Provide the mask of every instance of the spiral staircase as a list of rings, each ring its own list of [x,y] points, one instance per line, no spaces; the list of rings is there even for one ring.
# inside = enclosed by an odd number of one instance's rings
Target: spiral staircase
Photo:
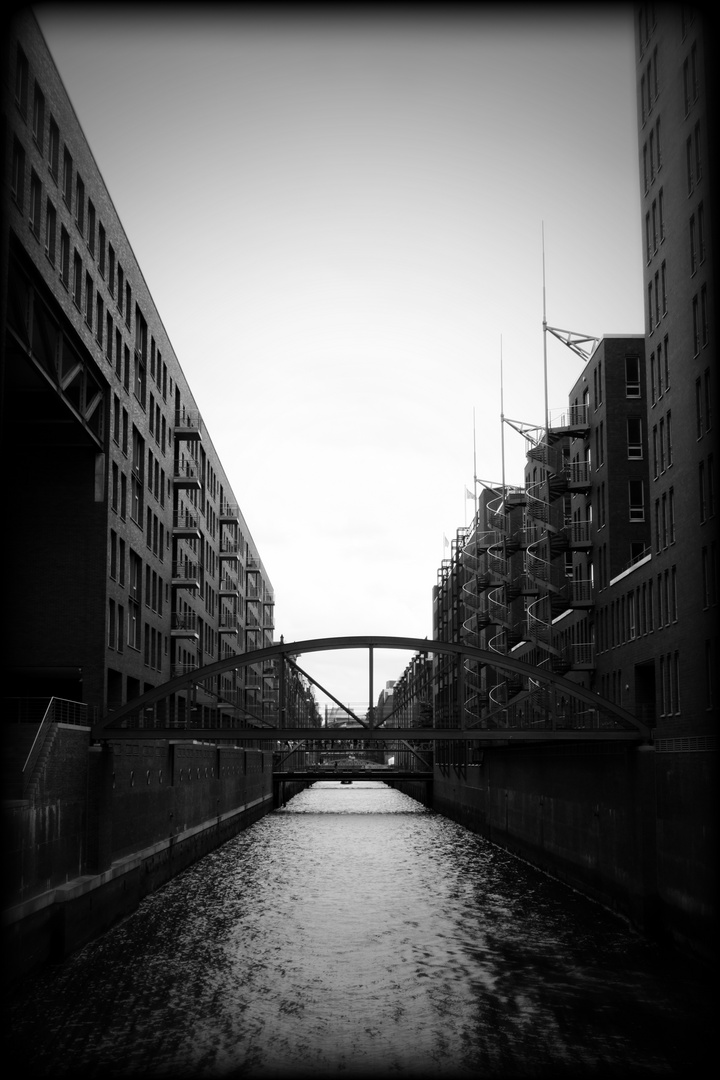
[[[572,658],[553,644],[552,625],[554,619],[570,607],[591,605],[591,585],[590,580],[566,576],[565,553],[589,548],[591,540],[591,521],[574,519],[571,514],[569,495],[589,490],[591,480],[588,456],[571,461],[569,456],[570,440],[584,438],[588,430],[587,405],[578,405],[565,410],[543,430],[527,452],[528,461],[539,465],[539,477],[526,485],[527,541],[526,554],[528,575],[537,588],[537,597],[527,605],[528,636],[547,656],[550,669],[561,674],[568,670]]]
[[[468,577],[462,587],[462,597],[466,616],[463,622],[463,639],[474,647],[482,648],[485,643],[486,632],[492,625],[488,601],[488,589],[498,586],[499,580],[490,568],[488,561],[488,551],[501,539],[495,529],[482,529],[477,522],[466,540],[460,559]],[[466,659],[464,663],[465,671],[465,700],[463,704],[466,721],[472,723],[477,721],[488,701],[488,693],[481,665],[476,661]]]

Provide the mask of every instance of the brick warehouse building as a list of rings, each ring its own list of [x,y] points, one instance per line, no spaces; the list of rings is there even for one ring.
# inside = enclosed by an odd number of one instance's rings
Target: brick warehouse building
[[[273,591],[258,552],[60,78],[33,15],[25,9],[14,20],[4,43],[2,261],[3,440],[11,467],[8,499],[13,525],[5,535],[6,565],[15,568],[6,583],[5,693],[12,697],[56,695],[86,703],[101,714],[184,671],[273,642]],[[240,723],[273,707],[276,689],[261,669],[219,676],[213,692],[189,701],[180,693],[172,703],[173,719],[182,725],[190,708],[198,721],[219,705]]]
[[[685,7],[643,5],[634,9],[644,282],[645,332],[641,338],[607,335],[584,350],[584,368],[547,429],[526,427],[527,459],[523,488],[483,489],[473,526],[458,530],[433,592],[434,637],[463,642],[546,667],[622,706],[651,729],[653,839],[649,889],[656,893],[661,918],[677,940],[710,939],[714,931],[717,726],[720,658],[718,643],[718,498],[715,448],[719,405],[715,329],[716,293],[713,257],[716,228],[710,195],[715,171],[715,97],[709,84],[708,35],[700,12]],[[469,662],[464,673],[464,712],[467,723],[516,724],[545,708],[542,692],[486,664],[473,671]],[[472,787],[483,786],[467,769],[483,756],[472,741],[437,745],[437,757],[457,798],[472,806]],[[436,724],[459,705],[458,670],[435,658],[433,700]]]

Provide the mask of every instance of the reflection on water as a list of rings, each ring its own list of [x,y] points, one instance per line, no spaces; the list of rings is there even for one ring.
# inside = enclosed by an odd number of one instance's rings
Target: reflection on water
[[[216,1077],[461,1076],[703,1075],[701,1040],[710,1023],[710,1005],[700,983],[602,909],[380,782],[321,782],[301,794],[149,897],[130,919],[59,966],[23,982],[10,1004],[13,1051],[23,1055],[24,1075]]]

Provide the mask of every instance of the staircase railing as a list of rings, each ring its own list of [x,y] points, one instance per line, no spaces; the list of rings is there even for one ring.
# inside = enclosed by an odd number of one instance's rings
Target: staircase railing
[[[87,704],[59,698],[53,696],[50,700],[40,723],[22,770],[22,790],[25,795],[31,782],[35,766],[46,743],[47,738],[53,723],[61,723],[79,726],[90,726],[88,720],[88,708]]]

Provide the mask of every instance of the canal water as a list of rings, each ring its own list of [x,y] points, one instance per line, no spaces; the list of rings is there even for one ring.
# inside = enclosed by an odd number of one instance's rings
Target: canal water
[[[715,1013],[701,977],[631,932],[621,920],[477,836],[378,782],[321,782],[303,792],[149,897],[127,921],[61,964],[23,981],[6,1004],[11,1052],[21,1076],[310,1078],[314,1077],[459,1077],[710,1076],[706,1053]]]

